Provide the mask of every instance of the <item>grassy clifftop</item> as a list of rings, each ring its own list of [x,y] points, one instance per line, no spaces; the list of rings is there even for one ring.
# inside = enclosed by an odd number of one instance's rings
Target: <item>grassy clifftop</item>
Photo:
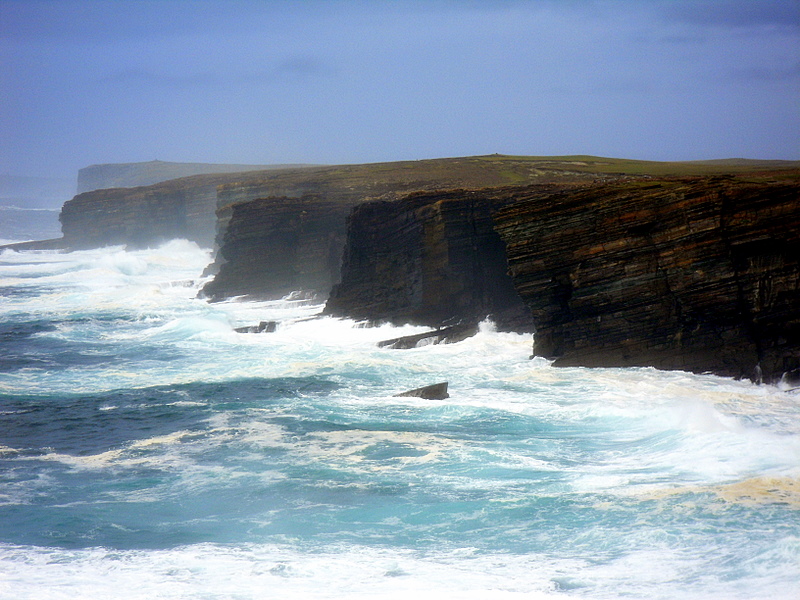
[[[797,178],[800,171],[800,161],[766,161],[741,159],[675,162],[640,161],[579,155],[571,156],[515,156],[494,154],[482,156],[344,165],[278,169],[271,171],[249,172],[222,186],[230,194],[221,193],[220,204],[240,201],[254,197],[286,194],[287,190],[302,189],[304,193],[340,190],[359,190],[366,195],[385,197],[409,191],[455,188],[471,189],[541,183],[567,183],[624,176],[641,177],[697,176],[718,175],[743,175]]]
[[[89,166],[79,170],[77,192],[81,193],[98,189],[138,187],[195,175],[205,174],[232,173],[246,171],[291,167],[298,167],[302,165],[279,165],[273,166],[259,165],[188,163],[168,162],[156,160],[147,162],[102,164]]]

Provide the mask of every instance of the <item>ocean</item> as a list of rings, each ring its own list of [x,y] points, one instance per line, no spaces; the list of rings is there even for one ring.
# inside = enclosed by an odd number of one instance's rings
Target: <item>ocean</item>
[[[18,206],[13,199],[0,198],[0,245],[26,241],[53,239],[62,237],[59,219],[60,208],[34,208]],[[23,204],[24,200],[17,203]]]
[[[800,392],[711,376],[640,369],[556,368],[531,354],[532,336],[499,332],[487,321],[476,336],[458,343],[397,350],[377,347],[378,341],[424,330],[417,327],[364,327],[352,321],[317,316],[323,307],[296,295],[272,302],[232,301],[211,304],[197,297],[211,252],[178,239],[159,248],[131,252],[119,247],[69,253],[36,251],[0,253],[0,599],[237,599],[302,598],[465,599],[618,598],[641,599],[789,599],[800,595]],[[451,398],[438,400],[394,396],[401,391],[447,380]],[[236,333],[261,321],[277,321],[272,333]]]

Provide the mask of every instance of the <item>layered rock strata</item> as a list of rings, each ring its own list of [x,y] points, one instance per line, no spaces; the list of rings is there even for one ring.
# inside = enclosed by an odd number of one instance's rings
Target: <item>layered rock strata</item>
[[[208,248],[213,245],[216,229],[217,187],[221,184],[238,180],[248,174],[222,174],[200,175],[139,187],[102,189],[79,194],[63,205],[60,216],[64,248],[81,249],[115,245],[127,245],[131,247],[144,247],[177,238],[186,238]]]
[[[206,272],[216,276],[202,293],[215,300],[241,295],[255,297],[276,296],[291,290],[286,286],[308,285],[312,288],[294,288],[325,298],[330,290],[326,283],[339,281],[339,264],[344,241],[345,216],[354,205],[374,200],[395,201],[413,192],[439,190],[460,187],[479,188],[536,182],[569,181],[591,181],[605,176],[592,171],[575,172],[576,161],[558,161],[556,165],[536,159],[496,156],[476,157],[321,167],[256,173],[218,188],[217,231],[215,246],[218,250],[214,263]],[[319,240],[309,243],[314,253],[304,258],[304,237],[288,218],[293,199],[305,198],[299,210],[309,210],[315,201],[330,209],[327,223],[331,251],[340,254],[328,263],[331,269],[325,278],[315,266],[313,278],[301,276],[310,268],[305,265],[320,265]],[[286,224],[291,229],[281,234],[281,224],[273,225],[271,218]],[[280,239],[291,240],[301,246],[283,246]],[[292,257],[294,268],[288,268],[285,255]],[[312,237],[322,236],[322,230],[316,230]],[[588,168],[585,162],[579,161],[581,168]]]
[[[231,205],[219,212],[228,224],[219,242],[218,261],[222,267],[211,282],[204,287],[202,295],[214,301],[237,296],[265,298],[280,298],[294,291],[326,297],[338,277],[340,260],[345,241],[345,225],[347,215],[357,200],[306,195],[299,198],[282,197],[261,199]]]
[[[497,230],[506,244],[509,267],[516,289],[531,311],[536,325],[535,353],[563,365],[614,367],[646,366],[749,377],[771,380],[800,365],[800,184],[793,182],[751,182],[729,178],[698,178],[612,184],[547,195],[530,194],[496,213]]]
[[[493,211],[504,202],[504,195],[497,192],[456,190],[413,194],[401,200],[368,202],[355,207],[348,218],[347,243],[343,258],[341,283],[334,287],[325,308],[326,314],[376,322],[411,323],[437,327],[458,322],[477,322],[489,316],[502,328],[531,331],[532,325],[529,312],[520,299],[507,272],[504,243],[493,227]]]

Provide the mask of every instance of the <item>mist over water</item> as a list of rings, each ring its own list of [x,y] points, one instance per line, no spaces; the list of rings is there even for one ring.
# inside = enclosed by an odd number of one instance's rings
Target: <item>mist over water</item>
[[[42,208],[30,208],[13,205],[3,205],[0,201],[0,245],[28,241],[50,239],[62,237],[59,219],[60,209]]]
[[[429,598],[790,598],[800,576],[800,395],[776,387],[653,369],[557,369],[531,356],[531,336],[497,332],[486,322],[477,336],[459,343],[400,350],[377,348],[377,341],[423,330],[413,327],[363,328],[353,321],[314,317],[323,307],[302,300],[208,303],[196,297],[210,253],[182,240],[159,248],[130,252],[118,247],[71,253],[5,251],[0,263],[0,598],[407,598],[409,594]],[[394,396],[398,391],[449,380],[451,398],[441,401]],[[239,334],[233,328],[277,320],[275,333]]]

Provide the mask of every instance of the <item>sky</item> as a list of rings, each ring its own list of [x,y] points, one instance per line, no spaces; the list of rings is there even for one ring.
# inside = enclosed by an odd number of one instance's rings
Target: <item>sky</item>
[[[78,169],[92,164],[154,160],[259,164],[293,163],[340,164],[491,154],[542,155],[583,154],[653,160],[694,160],[723,158],[800,159],[800,0],[431,0],[427,1],[113,0],[0,0],[0,173],[42,177],[74,177]]]

